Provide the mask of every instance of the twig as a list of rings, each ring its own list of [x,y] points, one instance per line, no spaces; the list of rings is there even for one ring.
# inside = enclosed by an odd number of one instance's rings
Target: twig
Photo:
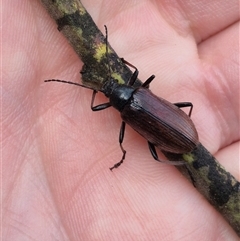
[[[41,0],[43,4],[51,16],[56,22],[58,26],[58,30],[65,36],[77,54],[81,59],[83,61],[84,65],[81,71],[83,84],[87,86],[92,87],[99,90],[104,82],[108,80],[109,74],[109,65],[111,69],[111,76],[121,84],[126,83],[133,74],[130,70],[122,61],[118,56],[109,43],[108,44],[108,54],[109,58],[106,57],[106,42],[105,37],[97,27],[93,20],[80,1],[76,0],[71,1],[67,0],[57,0],[53,1],[49,0]],[[142,84],[138,79],[134,86],[138,86]]]

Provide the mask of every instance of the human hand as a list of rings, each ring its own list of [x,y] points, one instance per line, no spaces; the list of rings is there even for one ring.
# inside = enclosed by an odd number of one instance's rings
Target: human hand
[[[45,79],[55,78],[79,82],[79,74],[82,64],[39,2],[25,0],[21,4],[11,1],[5,1],[3,47],[3,143],[4,148],[3,177],[4,219],[6,240],[51,240],[55,239],[62,240],[198,240],[237,240],[236,234],[221,216],[174,167],[154,161],[150,154],[145,140],[132,130],[127,128],[123,145],[128,152],[123,165],[111,173],[108,168],[120,160],[122,154],[118,142],[118,137],[121,120],[118,113],[112,108],[94,114],[90,109],[91,91],[68,85],[53,83],[43,83]],[[186,4],[148,1],[134,2],[113,1],[109,2],[83,1],[84,5],[104,34],[104,24],[108,26],[109,41],[118,54],[137,67],[140,72],[139,77],[143,81],[153,74],[157,76],[150,87],[154,93],[172,102],[191,101],[194,105],[192,117],[198,131],[200,140],[237,179],[239,140],[238,126],[239,120],[239,97],[238,25],[239,19],[237,1],[228,2],[208,3],[193,2]],[[100,93],[99,103],[107,101]]]

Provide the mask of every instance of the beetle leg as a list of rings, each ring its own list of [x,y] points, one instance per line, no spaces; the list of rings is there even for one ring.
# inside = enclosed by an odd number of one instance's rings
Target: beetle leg
[[[151,154],[155,160],[166,164],[175,165],[182,165],[186,163],[183,161],[174,161],[162,160],[158,158],[158,155],[155,148],[154,144],[152,144],[152,143],[148,141],[149,151],[150,149]]]
[[[108,103],[101,104],[96,106],[93,106],[94,104],[95,97],[97,93],[97,91],[95,90],[93,90],[92,98],[91,103],[91,107],[92,111],[98,111],[103,110],[111,106],[111,105],[108,101]]]
[[[148,141],[149,151],[150,149],[151,154],[156,161],[162,162],[166,162],[167,161],[160,160],[158,157],[158,155],[155,148],[154,144],[152,144],[152,143]]]
[[[123,154],[121,160],[112,167],[108,169],[112,170],[111,171],[115,168],[117,168],[122,164],[124,160],[126,155],[126,151],[123,147],[122,144],[124,137],[125,129],[125,125],[126,125],[124,121],[123,121],[121,125],[119,136],[119,141],[120,147],[122,151]]]
[[[122,62],[127,65],[135,69],[135,70],[130,79],[128,83],[127,84],[127,85],[132,86],[135,82],[137,79],[139,72],[137,68],[133,65],[127,61],[123,58],[121,58]]]
[[[142,87],[147,88],[149,88],[149,86],[152,81],[155,77],[155,75],[153,75],[149,77],[142,85]]]
[[[173,104],[180,108],[189,107],[190,107],[190,112],[189,110],[188,116],[190,117],[192,112],[193,106],[194,105],[190,102],[178,102],[180,103],[175,103]]]
[[[137,79],[139,72],[137,68],[133,65],[127,61],[123,58],[121,58],[122,62],[127,65],[135,69],[135,70],[128,83],[129,86],[132,86],[135,82]],[[149,88],[149,86],[151,82],[155,77],[155,75],[153,75],[149,77],[142,85],[142,87],[147,88]]]

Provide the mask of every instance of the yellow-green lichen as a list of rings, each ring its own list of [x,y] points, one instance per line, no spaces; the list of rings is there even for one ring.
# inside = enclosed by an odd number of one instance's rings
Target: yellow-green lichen
[[[116,79],[119,84],[125,84],[125,81],[123,80],[121,75],[117,73],[112,73],[111,76],[115,79]]]
[[[83,6],[81,7],[79,7],[78,11],[79,9],[79,14],[82,15],[86,14],[86,11]]]
[[[191,153],[186,153],[182,155],[183,159],[190,164],[191,163],[194,161],[194,155]]]
[[[96,46],[96,53],[94,54],[94,58],[99,62],[101,61],[102,57],[106,56],[106,44],[100,43]]]
[[[66,14],[70,14],[74,13],[74,11],[78,10],[78,7],[76,3],[74,4],[73,2],[70,6],[69,3],[67,3],[61,0],[59,0],[61,1],[57,0],[54,4],[57,6],[61,13],[62,12]]]

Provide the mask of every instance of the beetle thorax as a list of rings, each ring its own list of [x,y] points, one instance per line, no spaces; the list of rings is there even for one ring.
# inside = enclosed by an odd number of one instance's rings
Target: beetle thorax
[[[124,84],[120,84],[113,80],[109,80],[111,81],[107,81],[103,86],[101,91],[110,99],[110,104],[115,108],[121,112],[126,104],[132,96],[132,95],[135,90],[132,86],[129,86]]]

